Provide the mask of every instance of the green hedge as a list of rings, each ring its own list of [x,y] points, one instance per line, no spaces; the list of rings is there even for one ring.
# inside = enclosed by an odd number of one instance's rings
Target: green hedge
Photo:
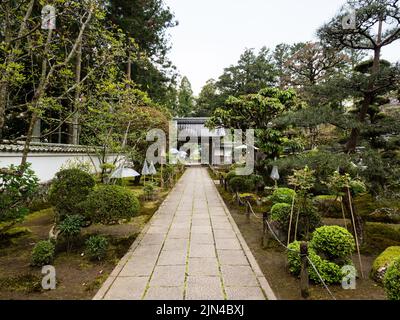
[[[309,257],[312,263],[313,263],[319,274],[326,284],[336,284],[341,283],[343,276],[340,266],[334,263],[327,260],[322,259],[315,251],[312,247],[309,247]],[[300,241],[295,241],[288,246],[289,249],[287,253],[289,271],[294,275],[299,277],[301,270]],[[309,276],[311,280],[317,283],[322,283],[318,275],[312,265],[309,265],[308,270]]]
[[[395,300],[399,301],[400,299],[400,258],[398,258],[390,265],[387,271],[383,281],[385,290],[388,298],[390,300]]]
[[[271,213],[270,218],[272,221],[276,221],[280,223],[281,225],[286,227],[286,230],[289,223],[291,210],[291,205],[290,205],[286,203],[276,203],[271,209]]]
[[[355,241],[353,235],[349,231],[344,228],[337,226],[323,226],[315,230],[312,236],[311,245],[314,250],[319,253],[323,253],[325,255],[330,259],[348,259],[355,250]]]
[[[293,200],[293,196],[294,198],[296,196],[296,192],[294,190],[287,188],[276,188],[273,193],[269,198],[274,204],[279,203],[283,203],[292,204]]]
[[[54,260],[55,250],[55,246],[51,241],[45,240],[47,241],[39,241],[35,246],[33,249],[31,257],[31,265],[34,266],[43,266],[49,264]]]
[[[233,171],[229,171],[226,175],[225,178],[227,181],[229,183],[231,179],[237,176],[236,173],[236,171],[235,170],[231,170]]]
[[[61,221],[67,215],[74,215],[79,214],[81,209],[80,204],[85,201],[90,192],[92,191],[95,185],[95,180],[91,175],[83,171],[76,169],[70,169],[66,170],[63,170],[57,173],[50,190],[49,199],[50,203],[55,207]]]
[[[396,224],[377,223],[373,222],[367,222],[365,225],[365,233],[366,237],[365,242],[363,245],[363,251],[371,253],[379,253],[383,251],[387,248],[393,246],[400,246],[400,225]]]
[[[368,235],[379,235],[386,238],[391,240],[400,242],[400,225],[393,224],[377,223],[366,223],[366,231]]]
[[[89,195],[87,199],[83,204],[85,214],[93,223],[111,224],[115,224],[122,219],[130,219],[136,215],[139,212],[140,204],[138,200],[130,190],[120,186],[112,185],[102,185],[95,188]]]
[[[229,185],[235,193],[236,192],[250,192],[254,190],[255,186],[254,187],[254,182],[246,176],[236,176],[229,180]]]

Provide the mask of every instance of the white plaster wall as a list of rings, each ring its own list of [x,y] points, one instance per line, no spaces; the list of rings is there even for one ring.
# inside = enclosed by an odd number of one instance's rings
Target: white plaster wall
[[[100,163],[96,155],[90,156],[83,154],[68,154],[42,153],[31,153],[28,157],[28,162],[31,163],[31,167],[35,172],[41,182],[45,182],[53,179],[55,175],[61,168],[65,164],[70,160],[76,160],[88,162],[95,164],[97,170],[99,170],[99,165]],[[19,165],[21,161],[21,153],[14,153],[2,152],[0,155],[0,167],[6,167],[12,164]],[[116,156],[114,155],[110,155],[107,161],[112,163]]]

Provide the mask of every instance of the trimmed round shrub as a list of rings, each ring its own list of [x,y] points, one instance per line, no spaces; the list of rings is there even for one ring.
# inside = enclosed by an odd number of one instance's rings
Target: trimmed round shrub
[[[296,192],[294,190],[287,188],[276,188],[273,193],[270,197],[270,200],[274,203],[283,203],[292,204],[293,200],[294,199],[292,198],[296,196]]]
[[[108,247],[109,245],[107,238],[103,236],[98,235],[94,235],[89,238],[85,243],[86,247],[86,252],[89,257],[94,260],[101,260],[106,256]]]
[[[323,259],[314,251],[312,247],[310,247],[308,252],[309,258],[314,265],[317,270],[319,274],[326,284],[334,284],[342,282],[343,275],[340,266],[335,263]],[[300,243],[301,242],[296,241],[288,245],[289,249],[287,253],[288,265],[290,273],[296,276],[299,276],[301,271]],[[313,266],[309,262],[308,270],[310,279],[317,283],[321,283],[321,281]]]
[[[228,182],[229,183],[232,178],[237,177],[236,172],[235,170],[231,170],[233,171],[229,171],[226,175],[225,178]]]
[[[311,245],[316,252],[322,253],[326,255],[329,259],[340,259],[347,258],[354,252],[355,248],[355,241],[353,235],[349,231],[344,228],[337,226],[324,226],[315,230],[311,241]]]
[[[397,259],[400,259],[400,246],[393,246],[388,248],[377,257],[372,265],[371,276],[373,279],[379,282],[382,282],[389,266]]]
[[[140,204],[136,196],[129,190],[123,187],[114,185],[102,185],[94,189],[89,195],[83,206],[85,213],[90,220],[95,223],[108,224],[115,224],[122,219],[130,219],[138,213],[140,206]]]
[[[272,221],[276,221],[286,226],[289,222],[290,215],[291,211],[291,205],[290,205],[286,203],[276,203],[271,209],[271,213],[270,217]]]
[[[60,219],[63,220],[68,215],[75,215],[80,213],[80,204],[85,201],[88,195],[93,189],[95,185],[95,181],[92,175],[78,169],[69,169],[67,170],[63,170],[57,173],[50,190],[49,201],[55,207]]]
[[[290,273],[291,273],[296,276],[300,275],[301,269],[300,248],[300,244],[302,244],[298,241],[294,241],[296,242],[293,242],[288,245],[287,258],[288,265]],[[309,250],[310,251],[313,249]]]
[[[235,192],[250,192],[254,190],[254,184],[252,180],[249,177],[245,176],[237,176],[233,178],[229,181],[230,188],[231,187]]]
[[[263,177],[259,175],[255,175],[255,174],[249,177],[253,182],[255,187],[257,190],[260,189],[264,188],[265,184]]]
[[[315,270],[312,266],[309,267],[309,271],[310,277],[314,282],[318,283],[322,283],[320,277],[323,279],[326,284],[337,284],[341,283],[344,275],[343,274],[340,266],[333,262],[326,260],[322,259],[320,256],[315,254],[316,255],[312,255],[310,259],[319,273],[319,277]]]
[[[35,246],[33,249],[31,257],[31,264],[34,266],[43,266],[49,264],[53,261],[55,253],[55,246],[51,241],[45,240],[47,241],[39,241]]]
[[[294,231],[297,222],[297,236],[307,238],[309,234],[321,225],[321,219],[318,213],[315,208],[312,204],[312,201],[306,199],[300,202],[296,202],[294,208],[293,212],[292,227]],[[271,209],[271,215],[270,217],[271,221],[275,221],[279,222],[280,228],[283,232],[287,232],[289,228],[290,217],[291,209],[292,205],[285,203],[278,203],[273,205]]]
[[[398,258],[390,265],[385,275],[383,282],[385,290],[386,293],[389,300],[400,300],[400,258]]]

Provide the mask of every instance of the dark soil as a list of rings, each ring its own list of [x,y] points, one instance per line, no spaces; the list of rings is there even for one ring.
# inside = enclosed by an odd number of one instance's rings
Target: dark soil
[[[286,262],[286,254],[284,249],[275,242],[267,248],[262,248],[262,221],[252,216],[250,220],[244,215],[245,209],[237,206],[232,200],[232,195],[228,194],[218,185],[219,191],[228,207],[241,232],[257,261],[260,267],[278,299],[291,300],[301,300],[300,287],[300,281],[288,272]],[[368,277],[371,267],[376,255],[362,255],[362,259],[364,279],[357,279],[356,290],[344,290],[340,285],[328,286],[335,297],[339,300],[381,300],[386,299],[384,290]],[[332,299],[326,289],[321,286],[312,284],[310,288],[310,299],[315,300],[328,300]],[[341,224],[343,220],[337,219],[330,219],[323,222],[327,224]],[[353,257],[355,266],[358,268],[358,256]]]
[[[54,214],[51,208],[37,212],[28,216],[23,224],[17,225],[18,235],[0,243],[0,299],[14,300],[30,299],[34,300],[43,299],[67,299],[71,300],[82,299],[91,299],[114,268],[118,262],[125,254],[144,226],[155,212],[160,204],[169,192],[164,192],[154,201],[142,203],[140,214],[128,223],[111,226],[94,225],[82,230],[82,235],[68,254],[62,244],[58,246],[56,258],[52,265],[56,268],[57,290],[43,291],[41,285],[42,277],[41,268],[30,267],[31,250],[38,241],[48,239],[49,232],[54,220]],[[109,238],[110,246],[106,258],[100,262],[90,260],[84,253],[84,241],[90,234],[102,234]]]

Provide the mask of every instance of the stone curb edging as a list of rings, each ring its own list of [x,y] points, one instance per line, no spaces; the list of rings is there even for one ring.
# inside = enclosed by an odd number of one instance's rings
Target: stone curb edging
[[[264,294],[268,300],[277,300],[275,295],[254,257],[240,231],[229,210],[214,183],[213,185],[224,210],[230,222],[238,240],[251,267]],[[103,300],[110,289],[132,255],[143,239],[151,225],[153,220],[158,217],[162,209],[171,197],[171,191],[152,217],[143,228],[127,252],[118,263],[114,269],[93,298],[92,300]]]
[[[219,198],[230,221],[238,239],[248,260],[259,282],[261,287],[266,295],[268,300],[278,300],[267,280],[261,270],[258,264],[241,233],[237,225],[223,199],[218,190],[214,184]]]
[[[160,206],[149,221],[148,221],[131,246],[126,254],[124,255],[110,274],[106,281],[103,284],[96,294],[91,300],[102,300],[105,296],[113,284],[115,280],[126,264],[132,255],[134,251],[139,245],[146,234],[148,230],[151,226],[151,222],[160,214],[160,209],[165,205],[163,204],[167,201],[171,194],[171,191],[166,198],[165,198]]]

